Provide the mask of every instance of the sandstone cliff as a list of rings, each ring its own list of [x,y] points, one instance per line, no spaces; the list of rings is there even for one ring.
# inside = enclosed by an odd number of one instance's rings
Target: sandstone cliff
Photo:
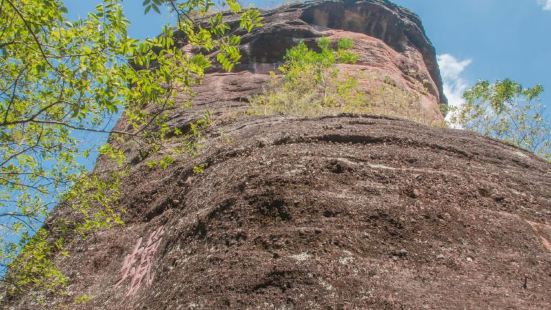
[[[432,128],[409,121],[377,116],[343,114],[309,118],[281,116],[260,117],[242,115],[250,95],[260,92],[268,79],[267,72],[280,63],[284,51],[301,39],[312,41],[322,36],[354,38],[361,62],[343,69],[371,72],[376,77],[389,76],[402,88],[419,95],[421,107],[431,119],[442,118],[437,105],[445,102],[434,50],[415,14],[382,0],[304,3],[264,12],[266,26],[243,38],[241,66],[234,73],[210,72],[198,88],[192,109],[174,110],[171,125],[185,129],[206,110],[211,111],[213,125],[207,129],[200,153],[194,157],[181,155],[169,169],[150,169],[140,158],[138,148],[129,142],[126,152],[134,165],[123,186],[124,196],[119,207],[126,209],[125,226],[104,231],[87,240],[71,240],[68,257],[58,256],[55,260],[70,279],[69,296],[51,297],[47,303],[86,309],[243,309],[415,309],[502,308],[545,309],[551,305],[551,165],[525,151],[468,132]],[[16,309],[36,308],[30,294],[8,302]],[[73,304],[75,297],[84,294],[91,298],[84,303]],[[101,158],[97,169],[110,167]],[[196,166],[204,166],[204,173],[193,173]],[[385,81],[376,78],[366,88]]]
[[[269,71],[274,71],[282,61],[286,50],[303,41],[314,48],[319,37],[327,37],[333,40],[344,37],[353,39],[355,46],[354,50],[361,57],[356,65],[339,65],[341,71],[349,72],[357,77],[367,93],[376,93],[382,85],[396,88],[412,97],[418,97],[411,110],[415,112],[417,118],[422,118],[427,122],[442,120],[440,104],[447,104],[436,59],[435,50],[425,33],[420,21],[416,15],[385,0],[359,1],[347,1],[333,2],[317,2],[293,5],[263,12],[264,26],[249,34],[237,30],[237,17],[229,15],[225,17],[234,30],[233,34],[242,35],[241,51],[242,55],[241,63],[236,69],[237,73],[221,73],[221,68],[214,68],[213,73],[207,76],[203,87],[198,88],[198,96],[194,101],[194,109],[198,111],[211,110],[213,114],[222,113],[230,106],[233,114],[247,107],[247,97],[259,91],[268,78]],[[220,104],[221,101],[231,100],[232,104]],[[180,119],[174,123],[179,124],[190,120]],[[189,110],[184,113],[189,116]]]

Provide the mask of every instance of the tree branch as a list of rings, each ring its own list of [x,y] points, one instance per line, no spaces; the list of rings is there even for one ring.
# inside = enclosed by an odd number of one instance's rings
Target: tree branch
[[[5,0],[14,10],[16,13],[22,20],[25,25],[25,26],[33,38],[37,45],[39,49],[39,50],[47,64],[55,71],[57,71],[56,69],[50,62],[42,47],[42,45],[38,38],[30,26],[30,25],[22,13],[11,1],[12,0]]]
[[[100,133],[111,134],[117,134],[135,136],[139,133],[133,133],[121,131],[113,130],[106,130],[90,128],[76,126],[66,123],[60,121],[40,120],[29,120],[25,122],[27,122],[41,124],[52,125],[56,125],[65,127],[76,130]],[[24,122],[20,122],[18,123],[22,123]]]

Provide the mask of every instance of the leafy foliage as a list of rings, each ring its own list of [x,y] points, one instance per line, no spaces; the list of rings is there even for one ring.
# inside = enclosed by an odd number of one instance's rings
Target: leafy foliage
[[[0,0],[0,127],[0,261],[4,274],[11,265],[10,275],[21,272],[20,276],[39,287],[43,284],[62,282],[50,281],[52,275],[59,278],[54,265],[46,262],[48,251],[55,250],[42,229],[31,242],[30,237],[42,223],[56,198],[70,200],[73,211],[80,213],[79,232],[94,231],[122,222],[116,207],[122,174],[94,175],[88,177],[79,160],[96,151],[93,147],[83,147],[77,137],[77,131],[111,135],[111,144],[99,150],[101,154],[116,161],[123,172],[126,161],[120,147],[131,140],[154,152],[160,151],[166,138],[178,131],[167,124],[167,111],[183,103],[175,100],[176,93],[191,93],[190,88],[200,82],[206,69],[212,65],[211,53],[225,69],[231,70],[240,58],[238,48],[240,37],[226,35],[230,27],[222,20],[222,13],[211,13],[216,4],[210,0],[147,0],[143,2],[145,12],[160,12],[163,6],[177,15],[177,27],[165,27],[158,37],[141,41],[130,37],[127,32],[128,22],[123,13],[122,0],[105,0],[83,19],[69,22],[64,15],[67,11],[60,0]],[[260,13],[253,9],[243,11],[237,0],[226,0],[219,3],[227,5],[233,12],[241,14],[241,27],[247,32],[260,25]],[[43,253],[44,262],[21,258],[16,261],[31,265],[20,268],[10,263],[19,252],[23,258],[28,253]],[[129,125],[122,130],[110,130],[105,128],[111,118],[118,118],[122,112]],[[185,52],[174,31],[181,32],[196,53]],[[168,165],[173,159],[164,156],[159,165]],[[73,188],[64,195],[63,188]],[[32,264],[41,264],[41,269]]]
[[[69,191],[63,196],[63,200],[67,202],[72,210],[79,216],[76,219],[72,217],[70,225],[73,226],[72,231],[84,235],[91,232],[112,227],[115,223],[122,226],[123,222],[119,213],[125,211],[114,208],[121,196],[120,187],[122,179],[126,174],[124,171],[118,170],[101,176],[94,174],[82,177],[76,181]]]
[[[284,64],[278,68],[279,74],[272,73],[272,77],[269,87],[261,94],[252,98],[248,113],[261,115],[284,114],[303,116],[307,116],[332,113],[364,113],[400,117],[431,125],[440,125],[427,116],[421,107],[419,95],[412,93],[401,88],[388,76],[379,76],[375,73],[354,71],[345,67],[346,64],[354,64],[359,61],[359,56],[353,51],[354,43],[351,39],[342,39],[332,43],[329,39],[323,38],[318,41],[318,51],[311,49],[303,42],[287,51]]]
[[[339,41],[336,49],[331,47],[330,39],[323,38],[318,41],[319,51],[312,50],[303,42],[288,50],[284,58],[285,62],[278,69],[282,76],[281,80],[273,73],[272,84],[270,89],[262,95],[252,98],[250,113],[271,114],[276,113],[298,115],[317,114],[322,108],[337,108],[342,102],[361,101],[362,95],[357,89],[357,80],[351,76],[341,77],[334,64],[340,63],[354,63],[358,60],[358,56],[350,50],[353,45],[352,41],[345,39]]]
[[[46,230],[40,228],[33,237],[24,237],[29,239],[26,243],[21,254],[10,264],[11,272],[7,276],[6,282],[8,285],[7,292],[10,296],[34,287],[40,287],[43,292],[50,293],[55,292],[67,284],[67,279],[56,267],[51,258],[54,252],[63,251],[63,240],[59,239],[52,243],[48,238],[48,234]]]
[[[493,83],[486,81],[481,81],[465,92],[464,96],[466,103],[453,113],[452,122],[464,128],[478,132],[489,137],[505,141],[543,157],[551,161],[551,126],[543,116],[543,108],[540,102],[540,96],[543,91],[543,87],[539,85],[530,88],[526,88],[514,81],[507,79]]]
[[[205,169],[207,168],[208,164],[204,163],[202,164],[200,164],[193,167],[193,173],[196,174],[200,174],[204,173]]]
[[[92,296],[91,296],[87,294],[84,294],[77,296],[74,301],[74,303],[78,305],[83,304],[85,304],[89,302],[93,299]]]

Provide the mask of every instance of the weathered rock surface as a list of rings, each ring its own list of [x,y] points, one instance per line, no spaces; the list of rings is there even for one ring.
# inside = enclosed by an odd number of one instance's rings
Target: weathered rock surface
[[[432,85],[425,98],[435,107],[442,100],[441,84],[432,48],[416,16],[385,1],[370,1],[300,5],[267,12],[267,30],[260,30],[244,40],[243,50],[249,50],[241,69],[252,69],[235,73],[211,72],[199,88],[192,109],[173,111],[172,125],[185,128],[208,108],[215,124],[206,130],[202,151],[197,157],[182,156],[168,169],[151,169],[136,156],[138,150],[129,143],[127,153],[135,166],[123,186],[124,196],[119,207],[126,209],[125,226],[104,231],[87,240],[71,240],[68,258],[60,255],[55,260],[70,279],[69,296],[51,297],[47,303],[78,309],[273,309],[466,309],[545,309],[551,307],[551,164],[522,150],[469,132],[431,128],[408,121],[381,117],[342,114],[307,119],[282,116],[260,117],[239,115],[247,106],[247,98],[260,90],[268,78],[260,68],[276,64],[285,49],[276,50],[278,44],[291,44],[294,38],[314,38],[324,34],[354,36],[364,40],[356,47],[363,52],[363,67],[400,77],[412,91],[422,82],[402,68],[414,65]],[[10,307],[22,309],[36,308],[30,294],[8,302]],[[73,304],[75,297],[84,294],[91,299],[83,304]],[[193,173],[193,169],[204,164],[204,173]],[[105,169],[108,165],[100,159],[97,166]]]
[[[87,294],[94,299],[81,308],[115,309],[244,308],[339,308],[410,309],[505,308],[544,309],[551,305],[551,168],[549,164],[523,151],[476,135],[454,130],[433,129],[406,121],[364,116],[341,115],[307,120],[276,117],[242,120],[213,129],[204,153],[192,161],[176,163],[170,170],[152,170],[139,164],[125,184],[125,198],[121,203],[129,212],[126,227],[103,232],[91,239],[78,241],[67,258],[59,257],[59,263],[71,278],[70,290],[74,295]],[[144,237],[143,244],[161,226],[164,231],[160,244],[151,259],[151,274],[155,276],[149,286],[144,278],[134,294],[126,296],[132,288],[131,278],[123,279],[125,257],[135,251],[138,240]],[[203,174],[192,174],[193,167],[202,163],[209,164]]]
[[[359,54],[361,60],[354,66],[342,66],[341,71],[349,72],[366,81],[363,86],[367,92],[375,92],[388,81],[414,96],[419,96],[420,108],[428,119],[441,120],[439,105],[448,102],[443,93],[443,87],[436,59],[435,50],[425,33],[419,18],[414,14],[385,0],[353,1],[347,0],[332,2],[316,2],[292,5],[263,13],[265,26],[247,35],[236,29],[235,34],[243,35],[241,50],[243,58],[237,70],[245,70],[257,73],[265,73],[276,68],[281,62],[286,50],[302,40],[315,49],[317,38],[328,37],[333,40],[344,37],[353,39],[355,44],[355,52]],[[236,17],[228,16],[227,20],[231,22]],[[234,21],[234,29],[238,21]]]

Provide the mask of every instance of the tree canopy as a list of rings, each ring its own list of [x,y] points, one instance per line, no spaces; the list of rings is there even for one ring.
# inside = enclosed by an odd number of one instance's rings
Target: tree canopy
[[[524,87],[519,83],[508,79],[492,83],[485,81],[480,81],[464,93],[465,104],[452,114],[452,122],[463,128],[475,131],[492,138],[507,142],[536,154],[551,161],[551,126],[544,116],[544,111],[540,101],[540,97],[544,89],[540,84],[533,87]]]
[[[5,273],[8,267],[14,268],[13,260],[20,254],[22,248],[38,244],[43,249],[50,248],[37,239],[29,243],[30,237],[45,239],[44,232],[37,233],[53,203],[72,197],[84,217],[83,226],[89,229],[108,226],[121,220],[108,206],[113,195],[113,186],[104,184],[105,178],[83,177],[88,173],[79,162],[79,158],[86,157],[96,150],[80,145],[75,133],[80,131],[110,134],[112,142],[120,137],[158,146],[172,129],[166,123],[166,111],[176,105],[175,96],[177,92],[185,92],[200,81],[206,69],[212,65],[212,54],[225,70],[230,70],[240,59],[238,47],[241,37],[228,35],[229,25],[223,21],[220,9],[228,8],[241,16],[240,27],[249,32],[260,25],[260,13],[253,9],[243,10],[236,0],[224,0],[216,3],[210,0],[144,0],[144,12],[159,11],[164,6],[178,18],[174,26],[167,25],[156,38],[138,40],[128,35],[129,22],[124,14],[122,0],[105,0],[84,18],[75,21],[67,20],[67,11],[61,0],[0,0],[0,124],[0,246],[0,265]],[[119,117],[122,112],[129,125],[125,130],[109,130],[104,127],[109,119]],[[99,149],[100,153],[124,163],[122,152],[112,143]],[[103,189],[104,194],[86,198],[86,188],[96,190]],[[185,44],[191,45],[196,52],[188,53],[181,48]],[[120,175],[108,177],[114,185]],[[34,270],[34,277],[40,277],[40,270]],[[92,211],[89,205],[101,206]],[[72,188],[67,192],[58,190]]]

